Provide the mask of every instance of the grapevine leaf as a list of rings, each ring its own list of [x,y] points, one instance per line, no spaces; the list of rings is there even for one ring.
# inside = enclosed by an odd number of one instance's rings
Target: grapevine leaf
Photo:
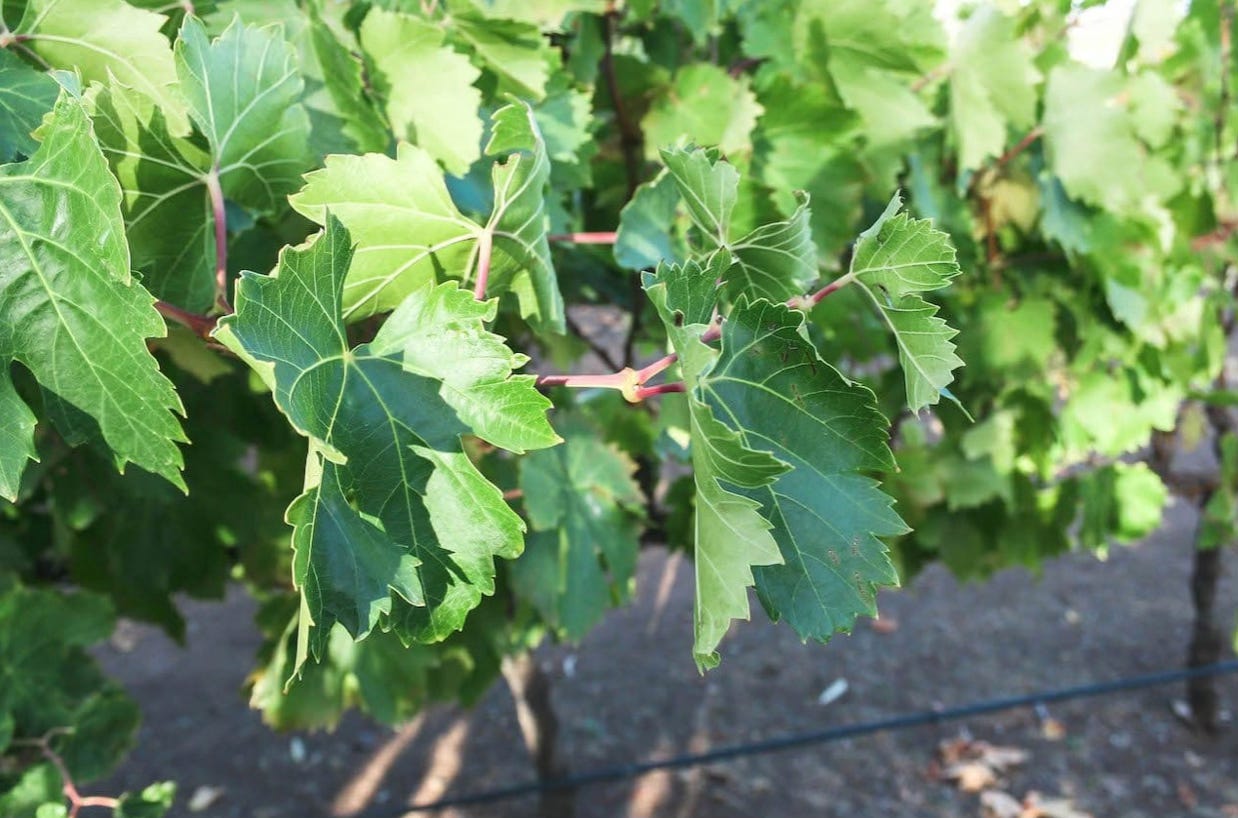
[[[463,56],[444,44],[444,32],[432,22],[375,7],[366,16],[360,31],[361,46],[377,69],[377,87],[386,99],[387,115],[397,136],[415,143],[438,161],[452,174],[462,176],[479,157],[483,130],[478,114],[482,95],[473,85],[481,73]]]
[[[164,336],[165,328],[147,292],[131,280],[120,207],[120,191],[93,137],[82,103],[63,93],[44,129],[44,142],[27,162],[0,167],[0,313],[7,317],[0,325],[0,378],[8,387],[8,362],[16,360],[29,369],[46,389],[93,419],[121,469],[129,461],[185,488],[179,473],[183,460],[176,443],[186,439],[173,413],[181,410],[181,402],[146,347],[145,338]],[[1,473],[12,474],[29,447],[0,448]],[[25,423],[29,417],[14,413],[9,399],[5,426],[16,418]],[[84,233],[94,239],[85,244],[76,238]]]
[[[1036,85],[1041,77],[1019,39],[1012,20],[995,7],[987,6],[978,9],[966,22],[954,42],[951,52],[950,94],[950,119],[953,136],[958,147],[960,169],[979,168],[988,158],[998,155],[1005,143],[1008,124],[1018,128],[1028,128],[1034,122],[1037,102]]]
[[[356,318],[395,307],[410,293],[441,276],[476,279],[484,236],[491,239],[488,294],[515,292],[523,313],[558,331],[563,326],[564,310],[546,239],[545,188],[550,171],[544,144],[528,107],[518,103],[495,112],[488,155],[507,155],[506,162],[493,165],[494,202],[484,226],[459,213],[432,158],[422,149],[402,143],[394,160],[377,154],[327,157],[325,169],[308,174],[305,188],[290,199],[295,210],[323,225],[328,211],[342,221],[358,243],[356,259],[344,290],[345,317]]]
[[[614,249],[615,261],[622,266],[636,270],[656,267],[660,262],[681,263],[687,258],[687,249],[683,240],[671,229],[680,200],[676,182],[666,171],[655,179],[638,187],[633,197],[622,209]]]
[[[754,298],[764,298],[776,303],[800,294],[818,277],[815,245],[812,239],[807,194],[800,194],[797,198],[797,207],[793,215],[787,220],[761,226],[729,245],[736,263],[727,276],[728,293],[734,296],[745,293]]]
[[[29,156],[38,146],[31,134],[38,127],[43,117],[55,104],[60,87],[54,79],[26,64],[13,53],[0,48],[0,162],[9,162],[21,156]]]
[[[913,219],[902,210],[900,198],[896,195],[879,219],[858,237],[848,277],[858,284],[878,309],[894,336],[904,374],[908,404],[914,412],[936,403],[953,379],[953,370],[963,365],[951,339],[958,333],[936,315],[938,308],[923,299],[920,294],[945,287],[960,271],[955,252],[947,234],[933,229],[929,220]]]
[[[694,616],[694,656],[700,669],[716,666],[719,660],[716,650],[732,619],[749,617],[747,588],[754,584],[753,566],[775,564],[782,560],[768,520],[760,514],[760,503],[739,492],[769,484],[787,467],[769,454],[746,447],[739,434],[718,420],[710,406],[705,402],[701,383],[714,366],[718,354],[701,340],[713,304],[718,277],[731,263],[725,252],[718,252],[711,266],[703,267],[693,259],[681,266],[661,265],[656,274],[645,276],[645,290],[666,326],[672,345],[680,357],[688,399],[693,468],[697,491],[695,530],[696,601]]]
[[[408,299],[388,320],[381,340],[397,342],[395,346],[386,349],[378,339],[371,345],[376,355],[402,354],[405,370],[442,381],[441,396],[476,435],[501,448],[518,453],[555,445],[560,441],[545,417],[552,403],[536,389],[534,375],[513,376],[511,372],[527,363],[527,356],[512,353],[502,338],[485,330],[485,324],[494,320],[497,310],[497,301],[480,302],[452,282],[436,286],[428,285]]]
[[[5,365],[0,371],[0,454],[0,496],[15,501],[19,491],[22,475],[27,461],[38,459],[34,441],[36,419],[33,413],[17,393]]]
[[[719,159],[715,151],[677,148],[662,151],[663,159],[694,223],[714,246],[727,248],[736,264],[726,275],[730,295],[746,292],[754,296],[780,301],[799,294],[817,278],[816,249],[812,239],[807,196],[796,195],[796,210],[790,219],[760,226],[740,238],[732,238],[732,216],[737,203],[739,174],[732,164]]]
[[[725,154],[743,153],[752,150],[751,134],[763,110],[744,77],[732,77],[722,68],[705,63],[687,65],[677,73],[673,83],[653,103],[642,121],[647,155],[651,159],[657,158],[660,149],[671,146],[682,140],[708,145],[714,145]]]
[[[305,83],[297,72],[295,54],[276,28],[244,26],[236,19],[219,37],[210,42],[201,21],[188,16],[182,26],[176,48],[177,69],[191,117],[207,139],[224,194],[238,204],[262,212],[270,212],[283,203],[285,196],[300,187],[300,173],[308,167],[309,119],[300,102]]]
[[[836,630],[849,630],[858,614],[876,615],[875,588],[898,584],[897,574],[879,537],[905,534],[908,530],[892,509],[892,501],[866,473],[895,468],[886,440],[886,424],[869,389],[849,381],[819,356],[804,331],[804,315],[780,304],[742,299],[729,314],[723,326],[720,358],[703,380],[701,389],[715,416],[734,430],[745,447],[766,453],[791,467],[770,485],[738,490],[761,504],[761,514],[773,523],[773,535],[782,551],[782,564],[755,568],[757,593],[772,620],[786,619],[802,638],[826,641]]]
[[[908,87],[911,80],[923,74],[940,60],[945,42],[944,32],[932,15],[932,7],[924,4],[874,4],[863,0],[838,0],[828,4],[802,3],[793,30],[799,66],[817,68],[822,62],[845,105],[857,112],[863,124],[869,153],[902,147],[918,130],[936,125],[936,120],[922,100]]]
[[[739,175],[734,166],[720,159],[716,151],[696,149],[673,148],[662,151],[662,158],[682,197],[694,223],[717,247],[725,244],[738,193]]]
[[[778,205],[785,212],[796,208],[795,191],[803,190],[811,194],[813,205],[810,216],[814,240],[823,256],[833,258],[855,237],[851,227],[859,217],[867,174],[859,156],[858,117],[853,111],[847,110],[835,92],[825,83],[797,84],[784,74],[771,72],[758,77],[758,96],[764,109],[755,138],[754,172],[772,191]]]
[[[161,112],[146,96],[113,82],[106,89],[96,86],[91,98],[95,129],[101,148],[122,188],[122,207],[133,267],[142,273],[144,283],[157,297],[190,310],[207,310],[214,301],[216,256],[213,215],[205,180],[212,164],[210,156],[187,140],[170,135]]]
[[[306,186],[289,200],[297,211],[319,224],[325,224],[328,212],[345,224],[358,247],[343,291],[345,316],[351,319],[391,309],[439,275],[462,275],[471,262],[482,227],[463,216],[453,203],[433,158],[420,148],[402,142],[394,159],[376,153],[362,156],[331,155],[326,158],[324,168],[306,175]]]
[[[639,545],[637,518],[644,501],[633,477],[635,464],[587,428],[567,433],[566,444],[555,449],[534,453],[520,462],[520,485],[532,531],[524,554],[510,566],[515,590],[530,600],[549,624],[568,640],[580,640],[613,603],[629,599]]]
[[[122,0],[28,0],[24,16],[13,32],[27,38],[28,47],[53,66],[74,70],[86,81],[107,82],[110,76],[150,97],[159,105],[175,133],[183,133],[188,127],[184,103],[177,91],[177,75],[170,43],[160,30],[168,18],[164,15],[133,7]]]
[[[0,687],[0,720],[11,720],[15,737],[24,740],[39,739],[55,729],[70,730],[73,734],[56,739],[55,748],[73,774],[84,779],[105,774],[130,740],[138,720],[137,706],[113,683],[106,679],[85,649],[110,635],[114,622],[113,614],[104,598],[83,592],[68,595],[49,590],[35,590],[7,582],[0,584],[0,667],[5,668],[5,684]]]
[[[419,300],[444,295],[428,288],[409,297],[371,343],[350,350],[344,330],[342,290],[352,254],[349,235],[340,222],[330,217],[325,231],[306,249],[284,251],[275,277],[245,273],[238,286],[237,313],[221,322],[217,335],[226,345],[247,357],[271,383],[276,403],[298,431],[312,439],[305,493],[289,508],[288,519],[294,526],[294,580],[304,595],[297,665],[310,653],[321,659],[335,621],[359,639],[386,617],[406,640],[434,641],[458,629],[481,596],[493,592],[494,555],[515,556],[521,549],[522,523],[462,452],[460,436],[469,430],[440,395],[446,385],[417,372],[417,361],[406,367],[399,350],[411,349],[414,356],[427,353],[414,317],[427,309]],[[466,392],[473,386],[461,377],[449,390]],[[484,369],[478,376],[493,379],[493,370]],[[404,602],[393,606],[392,591]]]
[[[177,786],[172,782],[162,782],[148,786],[139,793],[126,793],[119,798],[114,813],[114,818],[162,818],[172,806]]]
[[[545,96],[550,70],[555,60],[537,26],[528,23],[506,19],[486,19],[474,14],[461,14],[452,17],[452,32],[470,46],[480,63],[500,79],[500,92],[510,92],[527,99],[540,100]]]
[[[391,139],[387,126],[367,96],[364,78],[364,66],[339,39],[336,34],[322,19],[317,3],[311,2],[306,6],[310,16],[309,34],[314,54],[321,68],[322,82],[342,121],[343,132],[360,152],[385,151]]]
[[[1145,197],[1168,197],[1181,186],[1181,178],[1162,157],[1149,154],[1140,136],[1142,130],[1147,136],[1160,136],[1159,109],[1166,106],[1142,106],[1144,85],[1128,81],[1120,74],[1076,66],[1058,66],[1048,75],[1043,122],[1048,164],[1070,196],[1117,213],[1128,213],[1137,209]],[[1081,121],[1089,123],[1087,128],[1079,127]]]

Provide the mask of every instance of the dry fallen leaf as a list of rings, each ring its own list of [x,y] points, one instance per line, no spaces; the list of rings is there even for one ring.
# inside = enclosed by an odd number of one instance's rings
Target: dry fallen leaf
[[[1021,818],[1093,818],[1092,814],[1077,810],[1070,799],[1057,798],[1042,801],[1038,793],[1030,792],[1024,797],[1024,811]]]
[[[979,792],[996,783],[997,779],[994,769],[983,763],[976,761],[954,763],[944,770],[944,777],[949,780],[955,781],[959,789],[964,792]]]
[[[983,818],[1023,818],[1023,804],[1007,793],[999,790],[987,790],[980,795],[981,811]]]
[[[1050,741],[1059,741],[1066,737],[1067,731],[1065,725],[1057,719],[1051,717],[1043,720],[1041,726],[1042,737]]]
[[[1019,748],[993,745],[983,741],[963,739],[956,739],[942,743],[939,747],[939,753],[943,766],[942,777],[955,782],[959,789],[966,792],[979,792],[990,787],[997,782],[998,776],[1009,768],[1025,762],[1030,754]]]

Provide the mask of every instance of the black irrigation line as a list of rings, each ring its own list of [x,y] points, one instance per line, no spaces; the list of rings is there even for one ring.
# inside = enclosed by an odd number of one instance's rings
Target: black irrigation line
[[[701,753],[679,755],[664,759],[623,763],[547,780],[527,782],[455,796],[415,805],[366,810],[359,818],[397,818],[406,814],[501,801],[534,794],[575,789],[602,783],[638,778],[653,771],[694,767],[715,762],[821,744],[887,731],[897,731],[1016,709],[1102,696],[1171,684],[1192,679],[1238,673],[1238,659],[1196,668],[1170,670],[1106,681],[981,701],[952,708],[921,711],[874,721],[778,736],[764,740],[728,746]]]

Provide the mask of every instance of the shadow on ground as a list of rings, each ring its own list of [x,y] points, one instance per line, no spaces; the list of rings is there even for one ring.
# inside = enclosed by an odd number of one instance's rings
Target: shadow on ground
[[[551,647],[538,654],[554,680],[564,756],[575,771],[1001,696],[1155,671],[1181,664],[1190,630],[1188,583],[1193,512],[1180,503],[1168,511],[1166,526],[1145,543],[1114,551],[1106,564],[1086,555],[1071,555],[1048,565],[1039,581],[1023,570],[1005,571],[983,584],[961,585],[939,568],[930,569],[904,590],[882,595],[883,629],[864,624],[826,646],[801,645],[789,628],[758,621],[737,626],[723,647],[723,665],[702,679],[691,660],[692,564],[656,549],[642,556],[637,604],[612,614],[579,648]],[[118,641],[98,652],[107,670],[123,680],[146,714],[137,749],[119,773],[90,791],[116,792],[168,777],[179,781],[181,795],[173,816],[280,818],[349,815],[364,807],[397,810],[403,804],[525,781],[532,775],[506,689],[497,687],[471,713],[440,707],[396,732],[351,715],[334,734],[271,734],[238,694],[258,643],[249,600],[235,591],[224,604],[188,603],[189,646],[183,651],[151,629],[127,625]],[[1052,707],[1049,716],[1066,728],[1062,737],[1046,738],[1041,712],[1022,711],[784,752],[581,790],[578,816],[830,816],[981,816],[980,801],[936,777],[936,746],[961,734],[1028,750],[1031,758],[1002,779],[1000,788],[1021,798],[1027,791],[1066,797],[1095,817],[1238,816],[1238,726],[1214,740],[1194,736],[1171,712],[1178,688],[1162,688]],[[437,813],[455,816],[535,816],[536,799]],[[1220,592],[1222,621],[1233,621],[1238,586],[1228,577]],[[185,804],[203,786],[222,792],[206,810],[192,814]],[[843,678],[848,692],[827,706],[819,702],[822,692]],[[1224,702],[1238,706],[1238,678],[1220,681]]]

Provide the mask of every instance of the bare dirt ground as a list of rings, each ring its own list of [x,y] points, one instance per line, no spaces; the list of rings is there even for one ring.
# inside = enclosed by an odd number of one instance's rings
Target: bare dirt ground
[[[1166,526],[1146,542],[1114,551],[1106,565],[1087,555],[1068,556],[1047,566],[1040,580],[1021,570],[1007,571],[982,584],[961,585],[941,569],[930,569],[907,588],[881,597],[885,628],[864,624],[826,646],[802,646],[788,627],[769,625],[756,607],[755,622],[737,626],[723,648],[723,665],[702,679],[690,660],[692,565],[654,549],[642,557],[637,604],[613,614],[580,647],[551,646],[538,654],[554,681],[564,759],[576,771],[1002,696],[1172,668],[1183,659],[1190,623],[1188,583],[1193,512],[1179,503],[1168,511]],[[576,802],[581,818],[612,816],[818,816],[907,818],[982,815],[980,798],[940,779],[938,745],[961,736],[1024,749],[1029,758],[1001,776],[995,787],[1020,799],[1030,791],[1070,799],[1076,809],[1100,818],[1162,818],[1166,816],[1238,816],[1238,725],[1213,740],[1194,735],[1170,710],[1181,689],[1170,687],[1054,706],[1045,714],[1026,710],[767,755],[580,790]],[[499,686],[472,712],[438,708],[397,732],[352,715],[334,734],[274,735],[246,707],[239,692],[257,643],[250,602],[236,592],[224,604],[188,603],[189,647],[182,651],[152,629],[129,625],[121,642],[98,652],[105,666],[128,686],[146,712],[137,750],[112,779],[88,788],[92,792],[115,792],[169,777],[182,787],[174,816],[281,818],[349,815],[362,808],[397,811],[401,804],[528,780],[532,774],[506,690]],[[456,816],[536,816],[537,799],[527,798],[441,813]],[[1230,573],[1220,594],[1223,621],[1233,621],[1238,588]],[[1238,677],[1219,682],[1224,702],[1238,707]],[[847,692],[828,705],[819,700],[840,678]],[[186,806],[197,791],[200,802],[215,801],[197,813]]]

